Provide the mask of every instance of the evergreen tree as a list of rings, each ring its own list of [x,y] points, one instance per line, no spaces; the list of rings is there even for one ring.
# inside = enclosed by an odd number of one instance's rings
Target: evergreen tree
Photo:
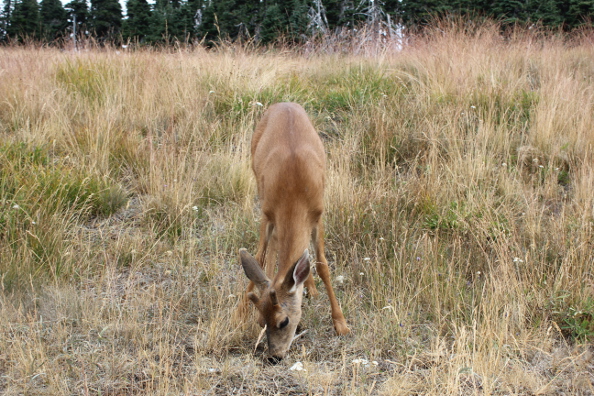
[[[88,6],[86,0],[73,0],[65,5],[65,9],[69,17],[71,22],[76,18],[77,30],[82,31],[81,29],[86,29],[90,16]]]
[[[562,16],[555,0],[529,0],[526,8],[531,22],[540,22],[544,25],[554,27],[561,25],[563,21]]]
[[[199,2],[195,1],[191,2],[176,0],[157,0],[151,16],[150,27],[151,32],[150,39],[153,42],[172,42],[176,41],[183,42],[187,40],[191,40],[196,34],[195,18]]]
[[[241,0],[212,0],[204,8],[202,19],[202,23],[199,28],[198,33],[201,37],[205,38],[207,44],[211,45],[219,39],[229,39],[234,40],[245,35],[246,30],[248,30],[254,17],[258,17],[261,13],[260,9],[261,3],[254,4],[242,3]],[[253,31],[257,31],[257,26],[255,26]]]
[[[151,10],[150,6],[146,0],[128,0],[126,4],[127,13],[127,17],[123,24],[122,30],[122,34],[124,38],[142,43],[145,42],[150,33]]]
[[[157,0],[151,15],[150,24],[150,31],[149,40],[154,43],[161,42],[170,43],[175,36],[172,27],[174,19],[174,6],[170,0]]]
[[[215,10],[214,3],[211,1],[201,9],[201,19],[198,28],[198,35],[206,41],[207,45],[211,44],[218,38],[218,31],[215,24],[216,23]]]
[[[91,0],[91,9],[90,13],[91,17],[91,27],[93,32],[100,41],[117,40],[121,29],[122,21],[122,15],[121,6],[118,0]]]
[[[526,11],[526,6],[525,1],[519,0],[496,0],[491,3],[490,14],[495,18],[501,20],[503,24],[508,25],[514,24],[528,20],[528,15]]]
[[[566,18],[566,22],[569,28],[575,28],[583,25],[589,22],[591,26],[592,19],[594,18],[594,0],[569,0],[568,5],[568,9]]]
[[[432,19],[443,16],[452,11],[454,7],[446,2],[439,0],[403,0],[401,3],[401,17],[402,21],[407,27],[416,29],[428,25]]]
[[[265,44],[273,42],[278,36],[284,32],[288,24],[288,21],[286,15],[283,11],[278,3],[272,3],[267,6],[260,27],[259,41]]]
[[[385,0],[384,10],[385,10],[386,15],[389,15],[392,23],[397,24],[401,22],[401,2],[398,0]]]
[[[340,13],[330,12],[329,19],[329,24],[332,30],[336,30],[338,28],[349,28],[351,29],[355,27],[362,21],[363,17],[360,12],[362,1],[358,0],[342,0],[340,4]]]
[[[181,41],[192,40],[196,37],[197,29],[195,18],[196,16],[198,2],[193,2],[187,1],[182,3],[176,11],[174,27],[176,38]]]
[[[43,26],[43,38],[48,41],[53,41],[61,37],[64,33],[68,24],[67,14],[60,0],[42,0],[40,10],[42,26]]]
[[[291,14],[289,18],[289,36],[292,41],[297,42],[302,42],[306,40],[309,27],[309,21],[308,12],[309,8],[305,0],[293,0]]]
[[[332,31],[337,29],[338,27],[342,25],[342,20],[344,16],[344,9],[345,1],[341,0],[320,0],[324,9],[327,22],[328,26],[328,29]],[[354,8],[351,9],[355,10],[355,2],[358,2],[360,0],[353,0],[352,2],[347,3]],[[315,3],[314,7],[318,5]]]
[[[262,19],[259,26],[259,33],[258,38],[261,43],[269,43],[274,41],[281,37],[297,42],[303,41],[310,27],[310,17],[309,13],[310,9],[306,0],[269,0],[265,5]]]
[[[239,2],[238,14],[241,21],[236,37],[241,39],[256,36],[264,13],[264,2],[243,0],[243,2]]]
[[[39,7],[36,0],[19,0],[14,3],[14,9],[11,14],[7,29],[7,35],[13,38],[17,38],[21,40],[29,38],[30,39],[36,39],[40,37],[40,26]]]

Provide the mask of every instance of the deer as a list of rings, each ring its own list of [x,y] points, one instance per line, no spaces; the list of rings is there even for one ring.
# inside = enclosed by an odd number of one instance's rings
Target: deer
[[[302,106],[295,103],[277,103],[269,107],[256,126],[251,144],[252,169],[255,176],[262,212],[256,257],[251,256],[244,247],[239,250],[240,261],[249,283],[241,305],[246,309],[248,299],[256,308],[259,314],[258,323],[266,331],[270,364],[276,364],[285,357],[293,341],[302,313],[303,288],[307,288],[311,298],[318,295],[310,267],[309,244],[313,241],[316,258],[315,264],[317,273],[322,280],[329,298],[334,329],[338,335],[347,335],[350,331],[331,284],[330,273],[325,251],[323,221],[326,156],[323,143]],[[276,261],[278,272],[270,279]],[[259,296],[252,292],[255,286],[259,291]]]

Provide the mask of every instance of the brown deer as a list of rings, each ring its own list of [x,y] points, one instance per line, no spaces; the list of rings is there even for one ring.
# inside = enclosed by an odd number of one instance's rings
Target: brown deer
[[[293,340],[301,315],[301,307],[304,285],[313,298],[317,293],[310,267],[308,248],[311,237],[315,247],[317,272],[324,282],[331,306],[333,324],[338,335],[344,335],[350,331],[334,293],[330,280],[330,274],[324,251],[324,231],[322,221],[326,158],[322,142],[302,107],[294,103],[278,103],[269,107],[256,127],[251,146],[252,166],[257,182],[262,211],[258,249],[254,259],[244,248],[239,251],[241,263],[246,275],[250,280],[242,305],[244,310],[249,298],[259,312],[259,325],[266,328],[270,356],[269,361],[275,364],[285,356]],[[276,260],[278,264],[278,271],[272,280],[269,276]],[[252,292],[254,285],[260,290],[260,297]]]

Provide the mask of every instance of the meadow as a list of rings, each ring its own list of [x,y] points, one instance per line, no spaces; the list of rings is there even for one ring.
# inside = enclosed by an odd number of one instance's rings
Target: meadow
[[[459,26],[437,29],[402,46],[355,41],[346,47],[328,41],[300,50],[261,49],[229,44],[214,49],[138,50],[100,48],[77,51],[30,47],[0,47],[0,394],[9,395],[594,395],[594,254],[594,40],[591,33],[570,37],[527,31],[501,37],[495,24],[468,31]],[[252,129],[268,105],[281,101],[295,101],[305,107],[324,142],[328,157],[325,220],[327,253],[336,293],[353,334],[335,337],[327,297],[316,275],[320,297],[305,298],[301,326],[307,332],[295,341],[287,358],[277,366],[265,364],[266,342],[255,345],[260,330],[253,317],[246,325],[234,326],[230,320],[247,284],[237,256],[241,246],[255,254],[260,214],[249,154]]]

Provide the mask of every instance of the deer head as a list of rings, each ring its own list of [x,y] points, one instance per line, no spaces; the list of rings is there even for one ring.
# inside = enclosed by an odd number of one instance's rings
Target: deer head
[[[253,293],[248,293],[248,297],[258,310],[259,314],[258,324],[262,327],[266,326],[266,331],[271,363],[277,363],[285,356],[293,340],[302,313],[301,306],[303,294],[303,285],[310,272],[310,264],[308,250],[306,249],[303,254],[288,271],[284,278],[274,283],[268,278],[259,263],[244,249],[240,249],[240,258],[242,266],[247,277],[256,285],[260,292],[260,297]]]

